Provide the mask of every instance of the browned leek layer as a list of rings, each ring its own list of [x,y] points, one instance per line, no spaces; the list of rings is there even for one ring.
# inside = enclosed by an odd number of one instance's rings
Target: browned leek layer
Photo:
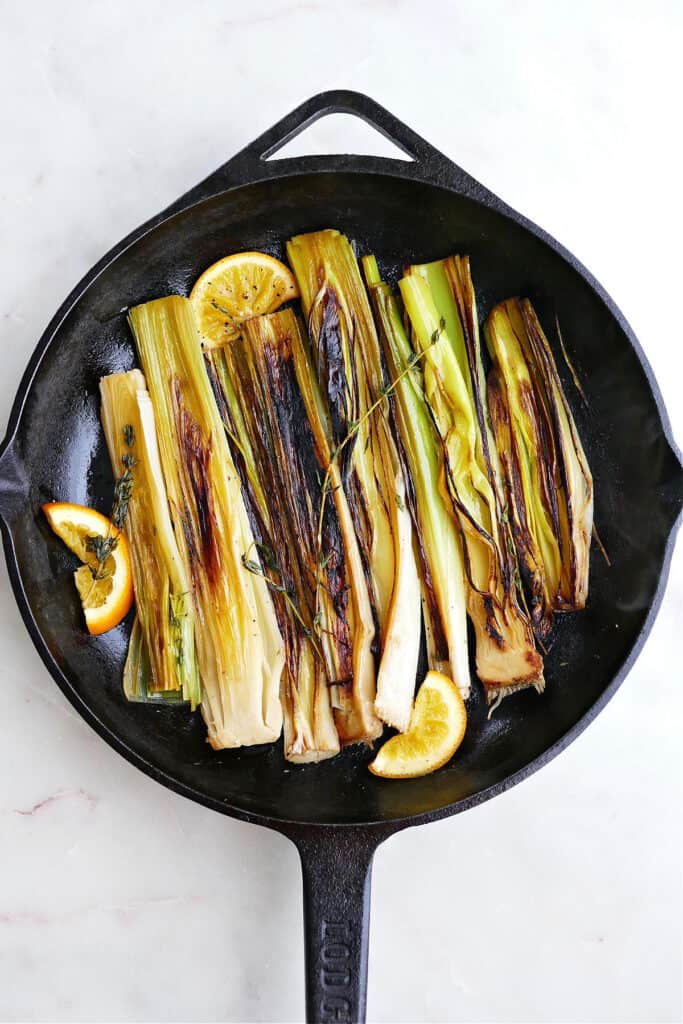
[[[375,713],[376,677],[372,647],[375,630],[364,567],[338,465],[332,456],[329,440],[331,427],[328,410],[321,394],[306,338],[296,321],[296,329],[291,332],[291,351],[298,385],[314,440],[321,490],[327,475],[328,483],[325,507],[330,503],[334,505],[343,540],[347,594],[345,600],[350,634],[353,638],[352,661],[352,677],[332,686],[331,691],[337,729],[342,743],[368,742],[381,734],[382,725]],[[322,614],[321,641],[328,657],[337,658],[336,651],[328,650],[334,638],[323,626],[329,595],[324,585],[316,587],[316,605]],[[316,556],[319,567],[325,568],[332,552],[326,543],[323,530],[322,543],[316,545]]]
[[[375,674],[371,648],[374,629],[363,567],[344,490],[339,486],[338,469],[332,465],[327,500],[323,502],[323,481],[332,462],[326,438],[329,425],[300,323],[291,309],[247,322],[243,340],[222,354],[232,390],[232,402],[226,402],[225,416],[233,416],[227,430],[242,451],[242,470],[261,534],[272,542],[266,546],[278,553],[267,567],[281,621],[287,621],[286,646],[297,661],[291,663],[284,694],[286,727],[290,722],[293,747],[298,747],[296,713],[301,707],[301,637],[305,638],[304,664],[309,675],[311,663],[329,687],[318,686],[316,701],[307,700],[304,711],[314,743],[322,750],[348,742],[371,741],[382,729],[374,713]],[[327,722],[331,702],[335,724]],[[231,412],[237,402],[239,423]],[[323,717],[315,727],[314,712]]]
[[[491,416],[502,463],[514,536],[522,574],[531,594],[532,614],[538,634],[544,638],[550,630],[553,612],[583,609],[588,591],[589,555],[593,516],[593,492],[592,479],[575,423],[558,374],[555,359],[530,301],[511,298],[495,307],[485,324],[485,335],[494,366],[489,376],[488,388]]]
[[[497,454],[489,427],[476,307],[468,260],[457,256],[430,264],[409,267],[399,286],[410,319],[415,345],[423,353],[424,391],[442,442],[446,473],[443,485],[461,532],[465,570],[468,583],[467,609],[475,629],[477,674],[484,685],[489,702],[494,703],[507,694],[531,685],[540,691],[544,685],[542,659],[536,650],[531,625],[519,601],[516,559],[509,529],[504,517]]]
[[[348,597],[342,534],[332,502],[326,511],[324,527],[325,548],[332,553],[324,566],[319,566],[316,550],[321,492],[315,446],[296,379],[292,357],[291,334],[299,329],[294,313],[286,311],[247,322],[243,336],[222,349],[207,353],[206,362],[242,480],[261,564],[245,552],[245,564],[253,571],[264,575],[271,590],[285,647],[285,668],[281,692],[285,725],[285,756],[296,762],[320,760],[339,752],[339,740],[330,703],[328,680],[349,686],[353,671],[353,642],[346,613]],[[324,645],[316,619],[315,586],[317,575],[324,586],[324,611],[319,618],[327,633]]]
[[[420,638],[419,580],[412,542],[412,525],[405,503],[405,478],[391,429],[380,345],[358,264],[349,240],[337,231],[327,230],[295,237],[286,246],[290,262],[296,276],[307,321],[313,359],[321,391],[329,411],[328,445],[337,465],[359,543],[376,625],[375,653],[379,661],[376,710],[384,720],[403,730],[408,726],[412,706]]]
[[[241,556],[253,546],[253,536],[242,498],[239,480],[228,449],[225,433],[205,369],[193,311],[188,299],[172,296],[132,308],[129,316],[154,409],[161,461],[177,543],[187,571],[195,609],[197,657],[203,686],[202,706],[211,745],[218,749],[273,741],[283,728],[279,692],[283,658],[282,643],[267,583],[244,567]]]
[[[193,709],[202,698],[195,657],[195,620],[187,571],[175,540],[161,467],[154,418],[144,376],[139,370],[105,376],[100,382],[102,422],[115,477],[123,473],[125,457],[133,480],[126,528],[131,550],[138,628],[124,671],[124,690],[129,698],[134,700],[155,694],[179,691],[178,697],[190,701]],[[149,666],[149,679],[144,683],[137,668],[142,641]]]
[[[466,615],[466,591],[461,538],[453,516],[450,499],[443,494],[444,464],[442,446],[425,398],[423,376],[419,357],[412,349],[404,327],[398,302],[388,285],[382,282],[375,257],[367,256],[362,261],[392,386],[391,404],[395,433],[406,469],[406,502],[415,525],[414,537],[420,563],[423,607],[429,667],[450,677],[456,682],[464,699],[470,695],[470,683]]]

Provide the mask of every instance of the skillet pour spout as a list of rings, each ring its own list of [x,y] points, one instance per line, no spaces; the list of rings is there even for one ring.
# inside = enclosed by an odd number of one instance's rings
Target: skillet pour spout
[[[376,846],[394,832],[464,811],[520,782],[566,747],[601,711],[627,674],[650,630],[661,602],[683,504],[683,470],[659,388],[638,341],[614,301],[574,256],[366,95],[341,90],[315,95],[104,256],[66,298],[39,342],[18,389],[0,459],[0,519],[10,580],[26,626],[47,669],[81,716],[122,756],[163,785],[211,809],[280,831],[298,845],[303,870],[307,968],[306,1009],[308,1021],[364,1021],[365,1013],[371,865]],[[282,259],[288,237],[333,226],[355,240],[361,253],[376,253],[384,279],[395,281],[406,262],[420,262],[457,252],[469,254],[482,320],[496,302],[512,295],[527,294],[547,328],[558,319],[589,401],[588,413],[574,404],[577,423],[594,477],[596,522],[612,567],[593,551],[588,605],[581,615],[563,617],[561,642],[546,657],[546,692],[512,695],[490,720],[478,687],[468,703],[468,731],[456,758],[433,776],[399,782],[377,778],[366,770],[372,751],[354,747],[318,765],[288,766],[279,745],[214,752],[207,747],[203,723],[184,709],[127,704],[120,688],[131,623],[127,622],[99,638],[85,635],[69,557],[38,512],[43,501],[65,500],[109,511],[114,483],[99,420],[98,384],[102,375],[130,369],[137,361],[122,309],[168,293],[186,294],[207,266],[231,251],[262,250]],[[407,160],[341,154],[272,160],[278,149],[319,117],[340,111],[361,118],[393,142]]]
[[[0,452],[0,518],[4,523],[8,523],[14,515],[26,502],[28,487],[22,465],[17,456],[10,441],[6,439]]]
[[[683,507],[683,459],[680,453],[672,446],[669,450],[669,457],[667,470],[662,486],[662,493],[664,501],[664,506],[670,518],[672,532],[679,521]]]

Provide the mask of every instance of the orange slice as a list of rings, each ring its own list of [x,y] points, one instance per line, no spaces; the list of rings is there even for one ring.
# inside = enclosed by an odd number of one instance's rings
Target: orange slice
[[[465,734],[467,719],[465,704],[456,685],[446,676],[437,672],[428,672],[418,691],[408,730],[389,739],[382,747],[369,767],[371,772],[381,777],[394,779],[419,777],[431,773],[444,765],[454,754],[460,745]]]
[[[294,276],[287,266],[273,257],[260,252],[252,251],[230,255],[211,265],[196,282],[190,295],[204,346],[210,348],[222,346],[239,336],[242,322],[255,316],[273,312],[288,300],[298,297],[299,293]]]
[[[128,612],[133,602],[133,580],[129,545],[126,536],[118,530],[108,518],[91,508],[69,503],[55,502],[43,505],[42,509],[55,533],[84,564],[73,574],[82,604],[88,631],[95,636],[101,634],[117,626]],[[98,567],[95,555],[86,545],[90,537],[117,537],[117,542],[103,566]]]

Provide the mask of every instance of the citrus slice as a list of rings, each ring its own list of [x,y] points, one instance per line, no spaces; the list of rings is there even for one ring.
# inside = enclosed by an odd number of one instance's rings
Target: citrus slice
[[[385,778],[413,778],[428,774],[443,766],[454,754],[460,745],[465,734],[467,719],[465,704],[456,685],[444,674],[429,671],[418,691],[408,730],[389,739],[382,747],[369,767],[371,772]]]
[[[196,282],[190,295],[204,346],[210,348],[224,345],[239,336],[242,322],[250,318],[275,311],[286,301],[298,297],[299,293],[294,276],[286,265],[265,253],[251,251],[230,255],[211,265]]]
[[[55,502],[42,505],[42,509],[55,533],[84,564],[73,574],[82,604],[88,631],[95,636],[101,634],[117,626],[128,612],[133,602],[133,580],[129,545],[126,536],[116,528],[108,518],[91,508],[65,502]],[[103,539],[115,537],[116,543],[103,565],[98,565],[95,553],[88,548],[88,539],[98,537]]]

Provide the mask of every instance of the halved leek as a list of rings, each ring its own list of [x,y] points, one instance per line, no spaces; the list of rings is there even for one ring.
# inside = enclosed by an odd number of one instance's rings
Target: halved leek
[[[118,478],[127,468],[132,476],[132,487],[125,527],[130,545],[137,610],[137,616],[124,673],[124,689],[131,699],[142,699],[158,692],[174,693],[191,703],[193,711],[201,699],[201,688],[195,655],[195,620],[188,575],[178,549],[172,526],[160,462],[154,418],[143,374],[137,370],[105,376],[100,382],[102,422],[114,474]],[[149,664],[149,674],[141,671],[140,664]],[[140,682],[148,676],[148,683]]]
[[[298,328],[293,314],[289,311],[254,319],[244,326],[245,333],[221,349],[206,351],[205,359],[240,477],[262,564],[254,564],[249,553],[245,553],[245,565],[268,580],[285,646],[285,662],[281,690],[284,718],[285,757],[296,764],[318,761],[336,754],[341,749],[331,706],[323,648],[316,636],[315,583],[319,569],[316,552],[318,513],[321,500],[318,464],[292,362],[289,334]],[[352,645],[343,621],[335,614],[330,585],[325,592],[327,638],[336,638],[337,657],[328,663],[330,671],[338,673]],[[343,562],[327,566],[326,577],[343,576]],[[338,523],[332,524],[334,506],[330,507],[326,525],[338,534]],[[349,676],[353,669],[350,661],[341,671]]]
[[[283,660],[283,645],[267,583],[242,565],[243,553],[253,550],[253,535],[242,498],[240,484],[204,365],[192,306],[187,299],[172,295],[131,309],[129,317],[155,413],[161,460],[177,543],[189,575],[197,623],[195,639],[203,687],[202,712],[207,724],[209,742],[215,749],[267,742],[277,739],[283,725],[279,691]]]
[[[492,419],[500,450],[506,452],[503,466],[515,541],[522,571],[532,595],[532,614],[542,637],[549,631],[553,612],[582,609],[588,592],[589,556],[593,518],[593,487],[591,474],[552,352],[530,301],[511,298],[495,307],[486,322],[485,335],[494,366],[487,382]]]
[[[399,284],[418,351],[422,352],[425,394],[442,442],[446,470],[445,484],[461,533],[468,588],[468,611],[475,629],[477,673],[485,687],[488,701],[493,704],[514,691],[533,685],[540,692],[544,685],[542,660],[535,647],[531,625],[518,599],[516,561],[508,526],[504,520],[500,489],[498,461],[488,421],[475,299],[467,258],[455,257],[433,263],[409,267]]]
[[[322,393],[328,404],[330,428],[327,439],[332,460],[339,463],[340,477],[347,497],[362,555],[378,629],[379,665],[375,709],[383,720],[402,730],[407,729],[413,702],[420,636],[420,587],[413,547],[410,514],[404,503],[405,485],[402,468],[391,430],[380,346],[355,254],[348,239],[337,231],[327,230],[294,237],[287,245],[288,258],[297,279],[312,346],[313,357]]]
[[[522,322],[514,324],[502,307],[496,307],[486,322],[485,335],[494,366],[488,376],[487,395],[491,422],[499,454],[506,492],[507,506],[522,577],[530,598],[530,612],[535,631],[544,640],[550,632],[556,597],[559,589],[562,559],[558,542],[559,530],[556,496],[550,484],[550,472],[547,464],[548,446],[545,441],[534,389],[516,332]]]
[[[422,370],[406,334],[398,303],[389,286],[381,281],[375,257],[367,255],[362,261],[390,377],[394,385],[391,397],[396,436],[406,465],[406,503],[413,518],[415,543],[419,554],[429,667],[454,679],[464,699],[470,692],[466,611],[466,583],[460,534],[450,508],[450,498],[444,498],[444,464],[442,446],[425,398]]]
[[[331,425],[330,416],[319,387],[307,340],[294,317],[290,335],[291,357],[314,443],[321,499],[326,498],[316,537],[313,589],[315,594],[316,627],[325,655],[337,730],[342,743],[369,742],[381,735],[382,724],[375,712],[376,680],[373,647],[375,629],[367,579],[350,509],[342,483],[341,471],[330,449]],[[330,635],[325,623],[327,615],[345,632]],[[333,504],[336,517],[329,520],[334,529],[328,528],[327,504]],[[326,575],[333,565],[341,571],[340,555],[343,555],[343,578],[335,573]],[[352,644],[346,648],[337,641],[347,634]]]

